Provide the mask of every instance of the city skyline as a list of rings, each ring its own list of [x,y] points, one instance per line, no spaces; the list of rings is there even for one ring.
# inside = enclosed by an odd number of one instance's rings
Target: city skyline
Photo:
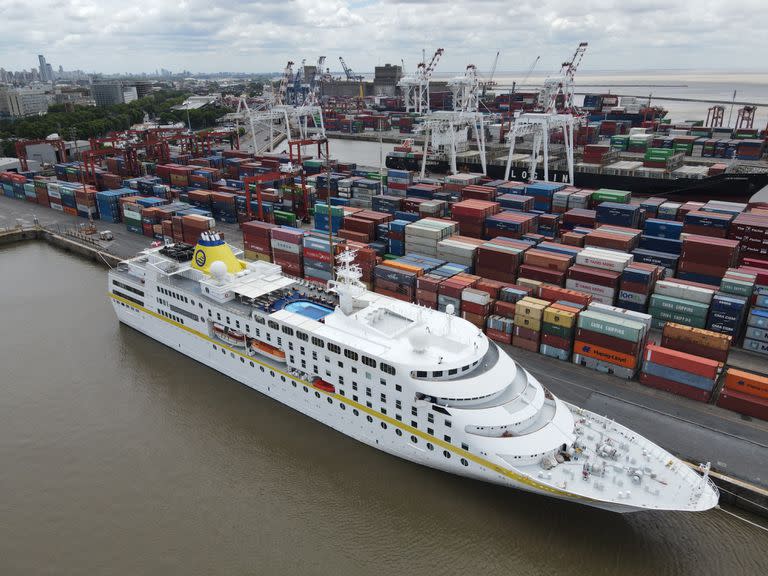
[[[584,0],[578,4],[548,0],[509,3],[486,0],[478,2],[415,0],[399,3],[382,0],[327,0],[316,2],[297,0],[282,5],[190,0],[182,6],[138,0],[128,5],[110,0],[54,3],[50,0],[32,0],[24,5],[12,3],[5,11],[10,27],[0,42],[4,56],[0,64],[5,70],[30,68],[36,54],[46,54],[56,65],[106,74],[151,72],[163,68],[173,71],[189,70],[193,73],[268,73],[282,70],[288,60],[313,62],[321,53],[327,56],[331,70],[340,70],[337,57],[341,55],[355,71],[370,72],[376,64],[406,62],[406,72],[414,69],[425,49],[428,57],[438,46],[446,49],[441,65],[442,71],[461,71],[469,62],[488,70],[498,49],[501,53],[499,71],[524,71],[536,55],[542,56],[536,71],[546,73],[555,70],[581,40],[590,42],[590,50],[581,70],[733,69],[735,61],[744,70],[766,69],[760,56],[768,46],[759,24],[768,16],[768,4],[751,0],[727,2],[685,0],[674,4],[658,1]],[[109,50],[93,49],[109,45]],[[749,18],[734,18],[741,13]]]

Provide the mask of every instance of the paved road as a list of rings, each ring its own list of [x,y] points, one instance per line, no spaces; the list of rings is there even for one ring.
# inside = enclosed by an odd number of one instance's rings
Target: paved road
[[[648,437],[672,452],[691,461],[711,461],[714,469],[726,474],[768,488],[768,423],[643,386],[639,382],[627,381],[510,346],[502,346],[514,359],[518,360],[555,394],[567,401],[612,418]],[[14,226],[19,218],[24,224],[32,224],[36,215],[42,225],[63,229],[76,227],[84,219],[57,212],[35,204],[0,196],[0,228]],[[121,257],[131,257],[151,243],[151,239],[127,231],[122,224],[105,224],[97,221],[98,230],[109,229],[115,236],[114,241],[105,244],[106,249]],[[225,233],[225,239],[242,248],[242,238],[236,225],[218,224],[217,228]]]

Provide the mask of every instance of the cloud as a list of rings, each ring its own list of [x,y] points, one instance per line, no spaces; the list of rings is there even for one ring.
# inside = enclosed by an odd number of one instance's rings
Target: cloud
[[[103,72],[148,71],[162,67],[174,70],[255,72],[281,70],[287,60],[313,62],[323,53],[331,67],[337,68],[340,54],[355,71],[370,72],[375,65],[404,59],[408,70],[414,68],[424,50],[429,56],[438,46],[446,49],[439,71],[461,71],[470,62],[487,71],[497,50],[501,51],[499,70],[525,70],[537,54],[542,56],[537,71],[554,71],[582,39],[591,43],[582,69],[702,68],[763,67],[768,41],[761,24],[768,20],[768,3],[763,0],[678,0],[672,3],[667,0],[518,0],[513,2],[494,0],[291,0],[287,1],[161,0],[0,0],[0,20],[4,22],[0,43],[0,67],[15,70],[36,66],[36,54],[44,54],[55,67]]]

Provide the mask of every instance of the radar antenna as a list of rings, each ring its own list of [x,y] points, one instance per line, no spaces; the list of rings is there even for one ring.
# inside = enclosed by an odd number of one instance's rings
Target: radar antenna
[[[346,316],[353,312],[355,299],[366,291],[366,287],[360,280],[362,277],[362,271],[359,265],[354,263],[357,254],[356,250],[347,249],[340,253],[336,258],[338,264],[335,272],[336,280],[329,281],[327,286],[329,290],[339,295],[339,305],[342,311]]]

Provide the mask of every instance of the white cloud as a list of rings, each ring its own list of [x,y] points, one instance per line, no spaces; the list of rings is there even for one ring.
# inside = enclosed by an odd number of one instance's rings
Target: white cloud
[[[578,0],[504,0],[414,0],[403,2],[384,0],[291,0],[287,1],[159,0],[0,0],[0,19],[4,24],[0,40],[0,67],[14,70],[33,67],[40,52],[55,66],[108,72],[153,70],[160,67],[198,71],[277,71],[289,60],[314,62],[318,55],[325,54],[332,68],[338,68],[339,54],[357,71],[371,71],[377,63],[405,61],[408,69],[414,67],[424,48],[429,55],[437,46],[446,49],[440,71],[460,71],[470,62],[484,69],[489,67],[497,50],[501,50],[500,70],[525,70],[536,55],[541,55],[540,71],[555,69],[581,40],[591,43],[583,69],[694,68],[763,67],[768,44],[763,26],[768,19],[768,3],[763,0]]]

